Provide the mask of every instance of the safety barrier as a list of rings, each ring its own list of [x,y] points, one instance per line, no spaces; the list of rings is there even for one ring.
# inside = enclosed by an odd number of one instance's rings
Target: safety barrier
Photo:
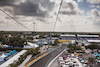
[[[63,49],[56,55],[51,58],[46,64],[45,67],[48,67],[49,64],[55,57],[59,55],[59,53],[63,52],[64,50],[65,52],[65,48]]]
[[[58,46],[58,47],[50,51],[47,51],[42,54],[40,54],[36,56],[38,58],[35,58],[35,57],[31,59],[31,61],[24,67],[29,67],[37,61],[47,55],[59,48],[62,46]]]
[[[48,54],[48,52],[38,57],[25,66],[25,67],[29,67],[34,63]]]

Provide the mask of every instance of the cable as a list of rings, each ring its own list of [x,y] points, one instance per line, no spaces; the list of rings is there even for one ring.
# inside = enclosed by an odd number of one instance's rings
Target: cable
[[[31,4],[29,5],[29,4],[22,3],[20,0],[18,0],[20,3],[25,5],[24,7],[26,9],[27,8],[26,5],[29,6],[33,7]],[[30,0],[28,0],[31,3],[31,1]],[[48,19],[47,20],[49,21]],[[25,7],[26,7],[26,8]],[[32,9],[31,10],[32,10]],[[36,27],[35,27],[36,28]],[[34,30],[33,31],[34,31]]]
[[[12,19],[18,23],[31,32],[31,30],[29,29],[18,21],[12,17],[4,11],[1,9],[0,10]]]
[[[53,31],[54,32],[57,22],[60,11],[63,1],[64,0],[61,0],[61,1],[58,13],[56,19],[54,26]],[[75,33],[75,28],[74,31]],[[72,23],[71,22],[71,24],[72,24]],[[74,24],[73,25],[74,27]]]
[[[61,0],[61,1],[58,13],[56,19],[54,26],[53,31],[54,32],[56,25],[58,18],[60,11],[62,4],[63,0]]]
[[[24,6],[25,10],[27,7],[25,6],[29,6],[34,7],[30,4],[31,5],[23,3],[19,0],[18,0],[20,3],[26,5]],[[29,2],[31,1],[29,0],[28,0]],[[29,8],[28,7],[28,9],[29,9]],[[31,8],[31,10],[32,10],[32,9]],[[34,32],[34,29],[33,30]]]

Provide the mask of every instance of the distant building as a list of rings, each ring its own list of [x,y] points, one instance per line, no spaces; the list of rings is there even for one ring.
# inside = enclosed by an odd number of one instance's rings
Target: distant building
[[[73,45],[75,43],[76,37],[75,35],[65,34],[67,35],[60,35],[59,40],[59,42],[62,42],[64,44],[72,43]]]

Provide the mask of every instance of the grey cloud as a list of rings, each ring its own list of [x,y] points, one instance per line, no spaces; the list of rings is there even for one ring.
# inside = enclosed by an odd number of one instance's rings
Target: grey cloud
[[[12,10],[8,8],[4,8],[4,12],[5,11],[12,13],[13,13],[13,10]]]
[[[96,9],[95,11],[94,9],[93,14],[95,17],[99,17],[100,19],[100,15],[98,11]]]
[[[58,21],[61,22],[62,22],[62,20],[59,16],[58,18]]]
[[[21,19],[21,18],[17,16],[13,16],[14,19]],[[6,19],[11,19],[11,18],[7,16],[7,17],[4,18]]]
[[[2,7],[5,6],[9,6],[13,7],[14,11],[15,12],[12,12],[14,15],[19,15],[28,16],[32,16],[45,17],[49,16],[49,14],[48,13],[53,10],[55,3],[54,2],[50,2],[50,0],[26,0],[26,1],[22,3],[22,2],[18,5],[13,4],[16,2],[21,2],[17,0],[0,0],[1,5],[0,3],[1,8]],[[41,8],[40,10],[39,4],[44,8],[47,10],[43,11]],[[11,11],[12,10],[6,9],[6,11],[11,12]]]
[[[6,22],[1,20],[0,23],[1,24],[7,23]]]
[[[94,24],[99,25],[100,25],[100,11],[99,11],[96,9],[92,9],[91,11],[92,17],[90,17],[94,20]]]
[[[0,0],[0,5],[1,7],[6,6],[15,6],[15,4],[14,3],[18,0]]]
[[[91,4],[100,4],[100,0],[87,0],[85,1]]]
[[[40,5],[49,10],[52,10],[55,4],[55,2],[50,2],[50,0],[29,0],[30,2],[38,4],[38,3],[42,4]]]
[[[94,20],[94,23],[92,24],[96,25],[100,25],[100,20],[98,19]]]
[[[63,14],[72,15],[76,15],[78,13],[75,11],[62,11],[59,13]]]
[[[75,7],[73,6],[75,5],[71,3],[73,2],[67,3],[64,1],[62,5],[62,8],[70,8],[72,11]]]
[[[68,7],[72,10],[76,7],[71,3],[67,3]]]
[[[21,20],[23,19],[19,20],[19,21],[24,22],[31,22],[31,20]]]
[[[83,0],[77,0],[77,2],[83,2]]]
[[[1,20],[0,23],[3,23]]]
[[[21,18],[17,16],[13,16],[14,19],[21,19]]]
[[[50,12],[54,10],[55,2],[51,2],[50,0],[26,0],[23,2],[20,1],[22,0],[0,0],[0,3],[3,5],[0,5],[0,7],[4,8],[4,11],[9,12],[12,16],[14,19],[18,19],[19,21],[23,21],[23,22],[25,21],[20,19],[22,18],[18,16],[22,16],[27,17],[29,16],[33,16],[37,18],[36,19],[43,22],[47,22],[45,18],[50,18],[51,14],[50,16]],[[19,6],[17,3],[17,5],[14,3],[18,2],[19,3],[20,2]],[[10,19],[12,18],[6,17],[4,18],[6,19]],[[8,7],[5,7],[6,6]],[[43,10],[44,9],[46,10]]]
[[[43,22],[45,22],[47,21],[43,18],[38,17],[37,20],[39,20]]]
[[[30,16],[45,16],[46,14],[46,12],[39,9],[39,5],[34,3],[34,4],[28,1],[27,1],[23,4],[21,4],[19,5],[14,8],[15,15],[19,15]]]
[[[6,19],[11,19],[11,18],[7,16],[7,17],[4,18]]]
[[[81,12],[77,9],[75,8],[77,8],[76,5],[71,2],[69,3],[63,2],[62,9],[66,9],[65,10],[61,10],[60,12],[61,14],[70,15],[74,15],[81,14]],[[71,11],[68,11],[68,7],[70,10]]]

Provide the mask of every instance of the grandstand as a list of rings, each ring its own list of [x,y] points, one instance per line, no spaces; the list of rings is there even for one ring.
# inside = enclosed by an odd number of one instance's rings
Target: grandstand
[[[99,35],[77,35],[79,41],[80,40],[99,40]]]
[[[60,35],[59,39],[64,40],[76,40],[76,36],[75,35],[71,35],[68,34],[64,35]]]

